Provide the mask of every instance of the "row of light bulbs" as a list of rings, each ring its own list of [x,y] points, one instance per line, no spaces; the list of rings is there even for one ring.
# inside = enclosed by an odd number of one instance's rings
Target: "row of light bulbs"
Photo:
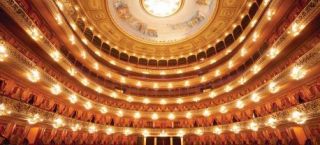
[[[304,112],[296,110],[293,110],[289,116],[287,117],[287,121],[294,122],[298,124],[304,124],[308,119],[307,115]],[[42,116],[37,113],[35,114],[30,116],[26,118],[26,121],[31,125],[33,125],[44,121],[45,120]],[[59,117],[57,117],[51,121],[53,129],[54,128],[59,128],[64,127],[68,125],[69,124],[65,122],[63,118]],[[249,122],[245,128],[246,128],[253,131],[258,131],[260,125],[263,125],[254,120],[250,122]],[[266,126],[273,127],[271,128],[276,128],[278,120],[277,119],[273,117],[269,117],[263,124]],[[240,132],[242,128],[239,124],[240,123],[236,123],[232,124],[226,125],[230,127],[224,127],[225,129],[229,128],[229,131],[236,133]],[[5,104],[1,103],[0,106],[0,116],[7,116],[11,114],[11,110],[7,108]],[[93,124],[92,124],[87,127],[87,131],[90,133],[94,133],[99,131],[99,130],[97,126]],[[68,126],[73,131],[78,131],[82,129],[82,126],[78,123],[76,123]],[[219,135],[220,134],[228,130],[223,130],[221,126],[217,126],[213,128],[212,132]],[[105,129],[105,133],[109,135],[115,133],[116,131],[112,128],[114,127],[108,127]],[[124,135],[129,135],[135,132],[130,128],[126,128],[122,131]],[[179,129],[175,135],[183,137],[186,133],[183,129]],[[194,130],[194,134],[201,135],[203,135],[204,131],[200,128],[198,128]],[[148,130],[149,129],[142,129],[141,134],[144,136],[149,136],[150,134]],[[159,136],[168,136],[168,132],[167,134],[164,129],[159,134]]]
[[[274,58],[279,52],[279,50],[274,48],[271,48],[268,54],[268,55],[270,58]],[[58,51],[54,51],[51,55],[53,59],[53,60],[58,61],[60,58],[61,57]],[[251,70],[254,74],[258,73],[261,69],[262,68],[258,65],[254,65]],[[68,73],[72,76],[74,76],[77,72],[74,68],[70,68],[68,71]],[[84,77],[81,81],[81,82],[84,86],[88,86],[89,84],[89,80],[85,78]],[[245,77],[241,77],[239,81],[239,84],[243,85],[247,80]],[[94,89],[99,93],[102,93],[103,91],[102,87],[98,86]],[[233,88],[229,85],[227,85],[224,90],[227,92],[231,91]],[[135,100],[130,96],[128,96],[127,99],[128,102],[131,102]],[[186,87],[190,86],[190,82],[185,80],[184,85]],[[141,87],[142,86],[142,82],[140,81],[138,81],[136,85],[137,87]],[[196,97],[192,100],[195,102],[201,101],[199,97]],[[178,104],[180,104],[184,102],[180,97],[177,101]],[[126,81],[124,77],[123,76],[120,80],[120,82],[125,83]],[[205,77],[201,77],[201,82],[205,82],[206,80],[206,78]],[[115,98],[119,95],[115,95],[115,91],[112,95],[111,93],[111,97]],[[173,87],[172,83],[168,83],[168,88],[172,88]],[[216,70],[216,76],[218,76],[220,75],[220,71],[218,70]],[[158,89],[158,83],[154,83],[154,88]],[[160,103],[161,104],[167,104],[165,100],[161,100]],[[145,100],[142,102],[148,104],[149,100]],[[210,94],[209,97],[212,98],[216,95]],[[232,61],[230,61],[228,66],[233,65]],[[95,68],[99,68],[97,64]]]
[[[292,68],[290,75],[293,79],[298,80],[303,78],[306,74],[306,70],[305,70],[300,66],[296,66]],[[38,71],[34,70],[27,74],[29,80],[34,83],[40,80],[40,75]],[[51,86],[50,90],[53,95],[57,95],[61,94],[63,89],[62,88],[59,84],[55,84]],[[267,85],[269,92],[274,93],[278,92],[280,88],[276,82],[270,82],[268,86]],[[261,98],[261,96],[257,93],[252,93],[250,97],[251,101],[254,102],[259,102]],[[77,95],[73,94],[71,94],[68,99],[70,103],[75,104],[78,100],[78,99]],[[243,101],[239,99],[236,103],[236,107],[240,109],[242,109],[245,105]],[[89,110],[93,107],[92,103],[88,101],[84,103],[84,107]],[[228,111],[227,107],[223,105],[219,108],[220,113],[227,113]],[[203,112],[203,116],[207,117],[211,115],[210,111],[206,109]],[[159,117],[157,113],[153,113],[150,119],[157,120]],[[175,115],[173,113],[169,113],[168,115],[168,119],[171,120],[175,119]],[[106,107],[101,107],[100,112],[104,114],[108,112]],[[134,118],[139,119],[142,115],[138,112],[134,113]],[[190,119],[192,117],[192,113],[191,112],[187,112],[186,114],[186,118]],[[123,115],[123,111],[119,110],[116,114],[120,117],[124,116]],[[160,104],[166,104],[166,100],[162,99],[164,100],[161,100]],[[198,101],[199,98],[195,98],[194,102],[195,101]],[[178,99],[178,100],[180,103],[184,101]],[[230,90],[225,90],[228,91]],[[150,100],[145,100],[148,101]]]
[[[279,50],[275,48],[272,48],[268,51],[267,55],[269,58],[273,58],[277,56],[279,54]],[[261,67],[258,65],[254,65],[252,68],[252,72],[255,74],[260,71]],[[240,85],[241,84],[244,84],[246,80],[244,77],[239,80]],[[136,86],[138,87],[142,87],[142,85],[143,85],[141,81],[137,81]],[[185,81],[184,84],[185,87],[189,87],[190,86],[190,82],[189,81]],[[246,49],[242,49],[241,52],[241,56],[244,56],[246,53]],[[158,89],[159,87],[158,83],[154,83],[153,87],[154,89]],[[121,83],[126,83],[126,80],[123,76],[120,80]],[[230,69],[233,65],[233,63],[231,60],[228,64],[228,65]],[[201,77],[201,81],[199,82],[205,82],[206,80],[206,78],[205,77]],[[170,90],[173,86],[172,83],[168,83],[168,87]],[[216,70],[216,76],[218,76],[220,75],[220,71],[218,70]],[[225,89],[227,93],[230,89],[230,86],[228,86]],[[297,31],[298,30],[294,29],[293,28],[294,34],[300,33],[295,31]],[[100,68],[97,66],[99,66],[98,64],[94,64],[96,69]],[[254,36],[256,36],[253,39],[257,38],[257,34],[255,32]],[[109,77],[111,77],[111,74],[109,73],[106,75]],[[84,84],[88,85],[87,80],[86,80]],[[179,102],[182,102],[180,98]],[[129,98],[132,99],[131,97],[127,97]],[[295,26],[295,25],[296,24],[292,25]],[[299,30],[300,31],[303,29]],[[164,104],[166,103],[161,103]],[[303,28],[302,26],[301,28]],[[162,102],[164,102],[163,100]]]
[[[291,69],[290,75],[292,79],[298,80],[301,79],[305,76],[307,71],[300,66],[296,66]],[[27,72],[26,76],[29,81],[35,83],[39,81],[40,81],[41,77],[40,73],[37,69],[33,69],[28,72]],[[54,95],[59,95],[63,92],[63,88],[58,84],[53,84],[50,89],[50,92]],[[280,88],[276,82],[270,82],[268,86],[268,88],[271,93],[275,93],[279,91]],[[255,102],[259,102],[261,98],[259,94],[257,93],[252,93],[250,97],[251,101]],[[68,100],[73,104],[77,103],[78,99],[77,95],[73,94],[69,95]],[[92,102],[88,101],[83,104],[84,108],[88,110],[93,108]],[[236,107],[240,109],[244,107],[245,105],[243,101],[239,99],[236,103]],[[220,113],[227,113],[228,111],[227,107],[223,105],[219,108]],[[202,114],[203,116],[207,117],[211,115],[211,112],[207,109],[205,109]],[[174,120],[175,119],[175,115],[173,113],[169,113],[167,118],[170,120]],[[100,112],[104,114],[108,112],[108,109],[105,107],[100,107]],[[151,116],[152,121],[153,120],[157,120],[159,117],[157,113],[153,113]],[[120,117],[124,116],[124,112],[121,110],[116,111],[116,115]],[[136,112],[133,116],[134,118],[139,119],[141,116],[140,112]],[[192,118],[192,113],[187,111],[185,117],[189,119]],[[227,86],[225,91],[230,91],[232,87],[228,86]],[[160,103],[161,104],[166,104],[166,100],[162,99]],[[184,102],[183,101],[180,97],[177,101],[180,103]],[[97,88],[97,92],[102,92],[102,88]],[[2,50],[6,51],[6,47],[0,47]],[[198,102],[200,98],[195,98],[194,101]],[[214,96],[215,94],[211,92],[209,96]],[[147,103],[151,100],[143,100],[145,101],[149,101],[145,103]],[[118,94],[114,94],[112,95],[116,95]]]

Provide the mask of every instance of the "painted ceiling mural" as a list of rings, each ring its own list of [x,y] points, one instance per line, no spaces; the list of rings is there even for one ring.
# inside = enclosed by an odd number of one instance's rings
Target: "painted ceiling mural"
[[[110,14],[115,24],[124,32],[138,40],[140,40],[151,43],[170,43],[182,40],[186,38],[191,37],[195,34],[199,33],[205,27],[207,23],[212,17],[214,13],[216,6],[216,2],[213,0],[172,0],[168,2],[165,0],[138,0],[134,1],[130,0],[108,0],[107,2],[109,14]]]
[[[175,57],[195,52],[206,47],[211,43],[215,43],[216,40],[225,35],[225,32],[232,28],[232,25],[241,17],[235,17],[242,13],[246,7],[246,0],[173,0],[168,2],[161,0],[94,0],[90,1],[84,0],[77,0],[80,8],[89,23],[93,26],[94,30],[100,34],[104,39],[109,41],[113,47],[131,54],[157,58],[164,57]],[[159,12],[164,8],[164,11]]]

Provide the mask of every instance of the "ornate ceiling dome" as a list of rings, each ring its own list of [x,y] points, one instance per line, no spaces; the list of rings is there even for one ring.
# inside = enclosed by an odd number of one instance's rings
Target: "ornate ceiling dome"
[[[167,44],[178,43],[194,36],[203,30],[209,23],[215,13],[217,1],[212,0],[204,2],[200,1],[168,0],[134,0],[136,1],[128,0],[107,0],[108,13],[112,19],[113,23],[117,26],[120,31],[132,38],[142,43],[157,44]]]
[[[196,52],[200,49],[206,48],[208,44],[214,43],[219,37],[224,36],[225,32],[232,29],[232,25],[240,18],[236,17],[245,7],[247,2],[243,0],[238,1],[234,0],[229,1],[211,0],[134,0],[95,0],[93,1],[79,0],[80,11],[84,13],[89,23],[94,26],[93,29],[105,40],[120,51],[128,53],[130,55],[138,55],[153,58],[163,58],[178,57],[182,55],[187,55]]]

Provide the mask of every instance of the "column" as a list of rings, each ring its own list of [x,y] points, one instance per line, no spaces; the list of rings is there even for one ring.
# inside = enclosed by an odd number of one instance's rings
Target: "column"
[[[181,143],[179,144],[184,145],[183,137],[181,135],[180,140]]]
[[[170,145],[173,145],[173,139],[174,138],[170,137]]]
[[[157,145],[157,137],[154,137],[154,145]]]
[[[143,145],[146,145],[146,137],[143,137]]]

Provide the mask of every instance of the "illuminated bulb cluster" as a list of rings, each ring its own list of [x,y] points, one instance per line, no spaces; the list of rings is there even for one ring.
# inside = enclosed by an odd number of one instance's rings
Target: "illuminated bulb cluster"
[[[182,104],[184,102],[183,99],[179,98],[177,100],[177,104]]]
[[[65,125],[63,120],[60,118],[55,118],[57,119],[53,120],[52,126],[55,128],[59,128]]]
[[[258,131],[258,124],[254,122],[252,122],[248,125],[248,129],[252,130],[253,131]]]
[[[177,136],[182,137],[185,135],[185,131],[181,129],[179,131],[178,129]]]
[[[71,35],[69,39],[69,40],[73,46],[75,43],[75,36],[73,35]]]
[[[211,112],[209,110],[205,109],[203,112],[203,116],[207,117],[211,115]]]
[[[272,10],[268,10],[267,13],[267,18],[269,21],[273,18],[271,17],[276,13]]]
[[[305,70],[300,66],[296,66],[292,68],[291,73],[290,75],[293,79],[298,80],[302,79],[306,74],[306,70]]]
[[[278,83],[272,82],[270,84],[269,82],[268,88],[271,93],[275,93],[279,91],[279,88],[277,84]]]
[[[108,111],[108,109],[107,108],[103,106],[103,108],[102,106],[99,110],[102,114],[106,114]]]
[[[217,94],[213,91],[212,90],[209,94],[209,97],[212,98],[216,97]]]
[[[186,118],[189,119],[193,118],[192,117],[192,113],[191,112],[187,112],[186,114]]]
[[[130,129],[125,129],[124,131],[124,135],[127,136],[133,133],[132,132]]]
[[[144,104],[149,104],[150,102],[151,101],[147,98],[143,99],[143,101]]]
[[[117,114],[118,117],[123,117],[124,115],[123,111],[122,110],[118,110],[116,114]]]
[[[228,67],[230,70],[233,66],[234,65],[232,60],[231,59],[228,63]]]
[[[230,92],[232,89],[233,88],[229,85],[227,85],[224,89],[225,92]]]
[[[142,84],[139,80],[136,84],[137,87],[141,87],[142,85]]]
[[[126,78],[125,77],[121,77],[120,82],[124,84],[126,83]]]
[[[70,25],[74,31],[75,29],[76,31],[77,27],[76,24],[75,24],[71,22]]]
[[[52,86],[51,89],[50,89],[52,94],[55,95],[59,95],[62,91],[62,89],[60,85],[56,84]]]
[[[161,105],[163,105],[167,104],[167,101],[165,99],[161,99],[160,102]]]
[[[184,84],[185,88],[186,87],[190,86],[190,82],[189,81],[185,81]]]
[[[305,26],[297,23],[295,21],[291,26],[291,28],[289,32],[287,33],[294,35],[292,36],[296,36],[299,35],[302,30],[303,30]]]
[[[221,106],[219,110],[221,114],[222,113],[227,113],[228,112],[228,108],[227,110],[226,106]]]
[[[75,68],[72,67],[68,69],[68,73],[72,76],[76,76],[75,75],[77,72]]]
[[[172,83],[168,83],[168,89],[172,89],[173,88],[173,84]]]
[[[160,74],[161,75],[166,75],[166,72],[165,71],[161,71]]]
[[[84,86],[88,86],[89,84],[89,83],[88,79],[84,78],[81,80],[81,82]]]
[[[87,53],[84,51],[81,52],[81,57],[84,59],[88,58],[87,57]]]
[[[98,63],[94,63],[93,66],[93,67],[95,70],[99,70],[99,64]]]
[[[109,78],[113,77],[112,76],[110,72],[105,75]]]
[[[106,134],[109,135],[114,133],[114,132],[113,128],[109,127],[105,129]]]
[[[112,92],[110,96],[113,98],[118,98],[118,94],[115,92],[113,92],[113,94]]]
[[[5,45],[1,42],[0,43],[0,62],[2,62],[8,57],[8,53]]]
[[[149,136],[150,135],[149,131],[145,129],[145,130],[142,131],[142,135],[145,137]]]
[[[56,1],[56,4],[60,10],[63,10],[64,8],[64,6],[62,2],[58,1]]]
[[[11,113],[12,112],[8,109],[7,108],[5,104],[1,103],[0,106],[0,116],[10,115]]]
[[[170,120],[174,120],[175,119],[175,115],[172,113],[171,112],[168,116],[169,121]]]
[[[72,131],[75,131],[73,132],[80,130],[81,130],[81,126],[79,124],[75,124],[70,127]]]
[[[276,57],[279,53],[279,50],[276,48],[272,48],[274,47],[270,48],[267,54],[268,57],[272,59]]]
[[[291,121],[292,121],[298,124],[304,124],[307,120],[307,118],[304,113],[297,111],[293,111],[289,117],[288,120]]]
[[[219,135],[222,133],[222,129],[220,127],[216,127],[213,129],[213,133]]]
[[[258,65],[254,65],[251,70],[253,74],[257,74],[261,69],[262,68]]]
[[[135,112],[134,115],[135,120],[136,119],[140,119],[141,117],[141,116],[140,112]]]
[[[39,122],[42,122],[43,120],[40,116],[39,114],[36,114],[31,117],[27,118],[27,122],[30,124],[35,124]]]
[[[246,55],[247,53],[247,49],[246,48],[242,48],[240,51],[240,56],[242,57]]]
[[[215,73],[215,77],[216,77],[220,76],[221,72],[220,74],[220,70],[216,70]]]
[[[245,77],[241,77],[239,81],[239,84],[243,85],[247,80]]]
[[[63,23],[62,18],[62,16],[58,14],[58,15],[55,16],[55,20],[56,20],[58,25],[61,25]]]
[[[254,41],[255,42],[259,36],[257,32],[255,32],[252,37],[252,41]]]
[[[276,124],[277,120],[271,117],[266,121],[265,125],[269,126],[273,128],[277,127],[276,126]]]
[[[207,81],[206,77],[202,76],[201,79],[201,83],[203,83]]]
[[[97,50],[96,52],[95,50],[95,54],[101,57],[101,52]],[[131,68],[130,69],[131,71]]]
[[[27,76],[28,80],[34,83],[39,81],[40,79],[40,75],[39,71],[38,71],[35,69],[31,70],[31,71],[27,73]]]
[[[154,89],[158,89],[159,87],[160,86],[156,83],[154,83],[153,86]]]
[[[73,95],[70,95],[68,99],[70,102],[70,103],[75,104],[78,100],[77,96],[75,94],[71,94]]]
[[[31,28],[28,32],[32,39],[36,41],[42,38],[42,37],[39,31],[37,31],[39,30],[35,28]]]
[[[261,98],[260,97],[258,94],[254,93],[251,95],[251,100],[254,102],[259,102]]]
[[[90,127],[89,125],[88,132],[91,134],[97,132],[97,130],[96,126],[92,125]]]
[[[167,132],[166,132],[163,130],[162,130],[159,135],[160,137],[164,137],[168,136]]]
[[[85,109],[90,110],[92,107],[92,103],[88,101],[84,104]]]
[[[203,131],[200,129],[196,129],[195,134],[199,136],[203,135]]]
[[[244,105],[243,101],[239,100],[238,100],[236,104],[236,107],[240,109],[241,109],[245,106]]]
[[[126,100],[129,102],[133,102],[134,101],[133,97],[129,96],[128,96]]]
[[[103,91],[103,89],[99,86],[98,87],[97,86],[95,90],[97,91],[95,92],[102,93]]]
[[[151,119],[153,120],[157,120],[159,118],[158,114],[154,113],[151,115]]]
[[[193,101],[196,102],[200,101],[200,98],[199,97],[195,97],[194,96]]]
[[[238,125],[233,125],[230,130],[231,131],[237,134],[238,133],[239,133],[241,129],[240,128]]]

